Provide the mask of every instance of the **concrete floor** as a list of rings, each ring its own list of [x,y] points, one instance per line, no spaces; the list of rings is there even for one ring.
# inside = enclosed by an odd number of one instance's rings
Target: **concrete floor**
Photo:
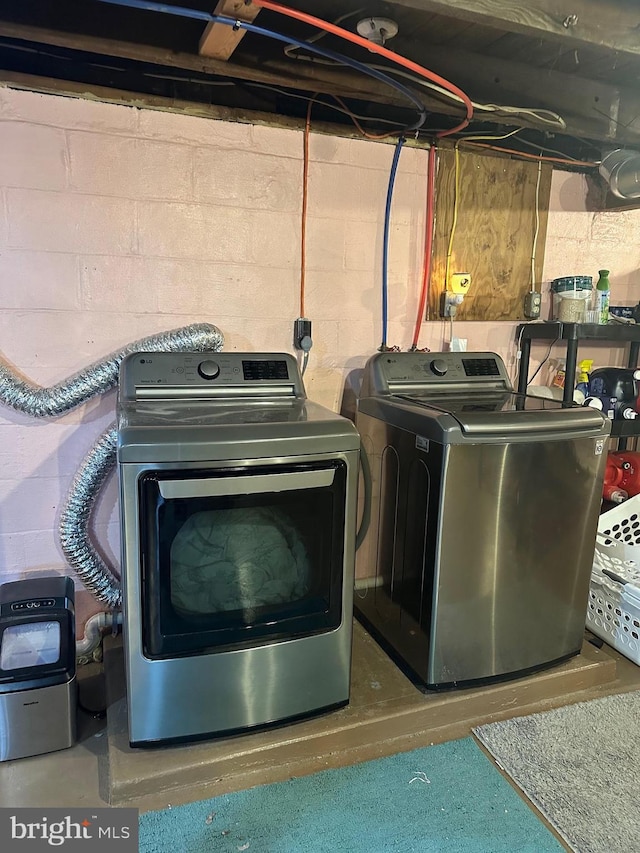
[[[96,719],[83,709],[79,713],[79,741],[74,747],[59,752],[0,764],[0,805],[5,806],[80,806],[129,805],[145,810],[179,804],[345,764],[349,764],[468,735],[474,725],[640,688],[640,668],[605,645],[601,650],[586,642],[580,655],[559,666],[536,675],[501,684],[440,694],[420,692],[400,671],[358,623],[355,627],[351,702],[347,708],[306,721],[261,732],[200,743],[149,750],[132,750],[128,745],[124,699],[113,695],[107,719]],[[103,699],[104,678],[97,664],[82,668],[80,698],[85,707],[97,707]],[[118,642],[106,649],[105,664],[116,686],[121,678],[122,656]]]

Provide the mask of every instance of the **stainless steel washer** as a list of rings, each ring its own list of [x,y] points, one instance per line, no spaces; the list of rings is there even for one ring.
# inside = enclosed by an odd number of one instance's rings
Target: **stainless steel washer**
[[[344,705],[349,700],[356,493],[359,437],[352,422],[307,400],[295,358],[285,354],[217,354],[140,353],[126,357],[121,367],[118,409],[125,651],[130,742],[136,745],[240,731]]]
[[[556,401],[514,394],[502,360],[494,353],[378,353],[365,367],[356,420],[372,469],[371,527],[357,556],[356,609],[365,622],[428,688],[442,688],[524,674],[573,656],[581,648],[610,423],[600,413],[584,408],[564,408]]]

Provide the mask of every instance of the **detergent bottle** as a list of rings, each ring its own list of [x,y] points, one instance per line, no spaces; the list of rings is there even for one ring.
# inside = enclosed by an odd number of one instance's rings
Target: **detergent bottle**
[[[627,498],[640,494],[640,453],[633,451],[610,451],[607,456],[603,490],[603,498],[618,504]]]
[[[607,456],[603,486],[603,498],[614,503],[618,504],[628,499],[629,493],[623,488],[623,478],[624,470],[621,461],[616,459],[611,452]]]
[[[637,417],[638,398],[640,387],[640,370],[628,368],[607,367],[592,370],[589,377],[588,394],[584,404],[599,407],[595,401],[599,399],[602,404],[602,410],[606,417],[612,419],[633,419]]]

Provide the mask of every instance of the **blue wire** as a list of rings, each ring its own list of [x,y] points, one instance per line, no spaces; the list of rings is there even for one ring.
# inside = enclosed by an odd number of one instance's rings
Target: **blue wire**
[[[386,74],[348,57],[295,38],[242,21],[197,10],[144,0],[98,0],[101,2],[149,11],[153,11],[210,22],[218,23],[269,37],[287,44],[291,44],[352,68],[389,86],[403,95],[415,105],[419,113],[418,121],[403,132],[417,130],[423,125],[427,115],[425,107],[413,92]],[[382,289],[382,339],[381,350],[387,347],[388,308],[388,254],[391,206],[396,173],[404,137],[401,136],[396,144],[390,173],[385,212],[383,250]]]
[[[387,307],[388,291],[388,261],[389,239],[392,200],[395,181],[401,150],[405,138],[401,136],[396,144],[393,157],[389,179],[385,210],[384,226],[383,249],[382,280],[382,341],[380,349],[382,350],[386,349],[387,343],[387,335],[388,313]]]
[[[425,122],[427,113],[424,105],[412,91],[389,76],[358,61],[343,55],[281,33],[260,27],[250,23],[227,17],[214,15],[203,11],[143,0],[98,0],[101,2],[143,10],[152,11],[210,22],[218,23],[272,38],[287,44],[292,44],[338,63],[348,66],[393,88],[413,103],[419,112],[419,120],[402,132],[418,130]]]

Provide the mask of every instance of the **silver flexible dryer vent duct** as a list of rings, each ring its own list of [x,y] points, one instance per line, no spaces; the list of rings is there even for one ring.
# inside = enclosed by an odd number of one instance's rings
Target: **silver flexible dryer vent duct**
[[[133,343],[49,389],[22,380],[5,365],[0,364],[0,401],[19,411],[38,417],[48,417],[64,413],[117,385],[120,362],[130,352],[185,351],[219,351],[224,343],[222,333],[212,324],[193,324],[188,326],[145,338]],[[92,592],[98,600],[113,608],[121,606],[122,595],[119,581],[90,542],[88,526],[91,513],[101,487],[115,464],[117,441],[116,424],[111,424],[90,450],[77,473],[62,511],[59,529],[61,546],[70,567],[76,571],[86,588]]]
[[[217,351],[222,348],[223,336],[217,328],[210,324],[193,324],[188,326],[144,338],[110,355],[103,361],[97,362],[50,388],[45,388],[20,378],[7,366],[0,362],[0,402],[21,412],[37,417],[49,417],[62,414],[82,404],[94,396],[110,389],[117,384],[119,367],[123,357],[132,352],[185,351]]]
[[[59,526],[60,543],[68,565],[76,571],[86,588],[100,601],[112,608],[120,608],[122,597],[120,583],[95,548],[89,538],[89,520],[100,490],[115,464],[117,445],[117,429],[114,422],[103,433],[85,457],[75,477],[62,511]]]

